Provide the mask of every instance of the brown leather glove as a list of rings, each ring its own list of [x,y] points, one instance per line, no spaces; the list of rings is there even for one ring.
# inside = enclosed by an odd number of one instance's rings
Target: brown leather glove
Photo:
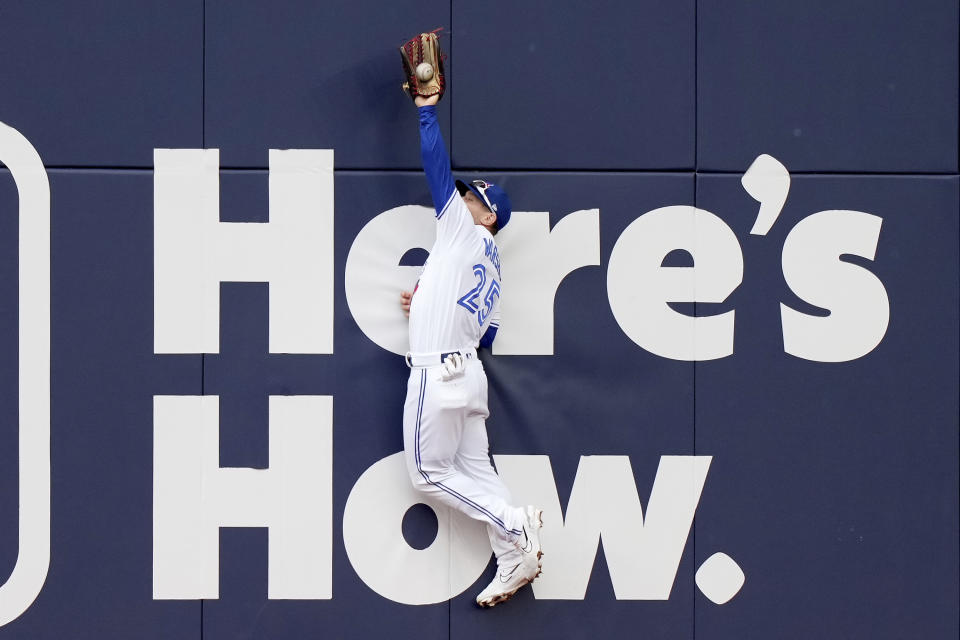
[[[445,88],[443,61],[445,57],[440,48],[437,30],[431,32],[419,34],[404,44],[400,49],[406,81],[401,87],[414,98],[420,96],[427,97],[435,95],[442,98]]]

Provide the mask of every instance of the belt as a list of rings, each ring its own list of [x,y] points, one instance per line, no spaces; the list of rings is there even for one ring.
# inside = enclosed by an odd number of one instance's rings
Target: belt
[[[405,360],[408,367],[415,368],[422,368],[440,365],[449,356],[455,354],[461,355],[468,360],[477,358],[476,348],[470,347],[448,352],[424,353],[415,354],[408,351],[405,356]]]

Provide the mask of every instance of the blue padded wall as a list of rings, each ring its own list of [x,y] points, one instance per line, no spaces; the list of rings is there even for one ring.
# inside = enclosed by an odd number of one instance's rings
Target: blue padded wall
[[[22,616],[0,630],[0,638],[106,638],[110,637],[189,638],[199,627],[201,608],[199,601],[152,601],[152,397],[156,394],[200,394],[202,387],[201,355],[154,356],[152,342],[153,271],[152,250],[152,171],[51,170],[51,495],[51,561],[46,583],[37,600]],[[4,374],[4,456],[13,455],[13,465],[4,465],[3,499],[6,505],[0,537],[4,550],[4,581],[12,568],[17,549],[16,464],[17,387],[16,268],[11,272],[4,268],[4,299],[4,335],[13,335],[13,345],[4,349],[4,362],[12,364],[12,379]],[[17,220],[8,191],[2,192],[4,225]],[[16,256],[16,234],[3,236],[14,241],[5,256]]]
[[[51,561],[43,588],[26,612],[0,627],[0,639],[395,637],[462,640],[511,634],[563,638],[955,638],[960,632],[960,469],[960,175],[958,171],[958,4],[951,0],[800,2],[613,0],[575,6],[538,0],[428,3],[188,0],[55,2],[0,4],[0,120],[30,140],[47,168],[51,192]],[[713,456],[667,600],[616,599],[606,538],[600,540],[583,599],[538,599],[530,588],[491,611],[477,609],[473,598],[492,576],[492,562],[467,590],[437,605],[407,606],[380,595],[359,576],[346,552],[343,523],[348,495],[372,464],[402,449],[401,416],[408,367],[366,335],[347,304],[345,266],[357,237],[371,219],[397,206],[431,204],[420,163],[415,111],[402,91],[397,46],[416,32],[443,26],[450,85],[437,111],[458,178],[490,178],[507,188],[517,212],[548,212],[552,229],[571,212],[598,209],[600,263],[574,270],[561,281],[554,300],[553,355],[482,355],[490,381],[489,441],[494,455],[548,456],[561,508],[567,509],[581,456],[628,456],[645,516],[661,456]],[[269,222],[269,149],[334,149],[333,354],[269,354],[269,284],[221,283],[219,353],[154,354],[154,153],[156,149],[220,149],[220,212],[224,222]],[[268,396],[333,395],[332,598],[324,600],[268,600],[268,530],[225,526],[220,532],[219,599],[153,599],[154,395],[218,395],[221,467],[269,467]],[[612,312],[607,278],[613,250],[629,225],[647,212],[672,205],[697,206],[728,225],[743,254],[743,282],[720,304],[668,303],[675,312],[703,316],[735,311],[734,354],[700,363],[657,356],[630,339]],[[847,362],[814,362],[785,353],[780,304],[827,316],[789,289],[782,268],[784,240],[802,219],[825,210],[858,210],[883,219],[875,256],[836,258],[874,274],[889,298],[889,326],[875,350]],[[0,164],[0,584],[11,574],[18,555],[18,186]],[[750,234],[759,207],[739,181],[754,159],[766,152],[783,163],[793,178],[782,213],[766,235]],[[744,585],[725,605],[710,601],[694,576],[718,551],[729,555],[745,573]],[[425,544],[438,533],[435,515],[426,507],[411,509],[402,523],[405,540]],[[560,562],[548,547],[562,523],[547,521],[545,575]],[[670,254],[662,266],[691,266],[690,256]]]
[[[716,482],[705,490],[697,520],[697,563],[721,549],[740,561],[749,581],[729,605],[733,614],[704,600],[697,600],[697,637],[894,637],[900,633],[949,638],[956,620],[945,614],[959,597],[953,564],[941,560],[955,556],[957,538],[947,515],[956,505],[956,497],[948,488],[957,476],[958,355],[960,327],[950,309],[960,304],[956,265],[959,197],[957,176],[799,176],[782,214],[767,236],[746,236],[753,223],[751,201],[735,176],[698,176],[697,204],[718,214],[742,236],[747,275],[729,305],[737,309],[736,356],[696,365],[696,451],[715,455]],[[891,304],[891,320],[881,345],[861,359],[829,366],[785,354],[779,325],[780,301],[800,309],[803,303],[786,287],[779,265],[784,238],[802,218],[840,204],[884,218],[874,262],[859,261],[884,281]]]
[[[695,116],[695,10],[694,1],[626,0],[562,6],[540,0],[498,0],[483,3],[453,2],[453,54],[461,71],[452,82],[454,164],[465,168],[582,169],[691,169],[694,164]]]
[[[450,3],[433,0],[409,6],[372,1],[341,0],[318,2],[303,0],[279,3],[211,0],[205,1],[205,145],[222,149],[223,166],[265,167],[269,148],[335,148],[337,168],[418,168],[419,156],[416,134],[405,127],[407,111],[401,88],[399,46],[412,34],[424,29],[450,25]],[[442,103],[442,111],[450,111],[450,100]]]
[[[35,146],[48,166],[151,167],[153,147],[195,147],[203,145],[203,4],[198,0],[150,0],[126,2],[52,0],[41,3],[4,2],[0,10],[0,100],[3,107],[3,121],[20,130]]]
[[[901,0],[879,3],[864,0],[791,2],[787,0],[757,3],[746,0],[715,2],[704,0],[698,3],[698,111],[698,169],[742,171],[759,152],[771,153],[794,171],[829,172],[957,172],[958,53],[956,43],[960,9],[952,0]]]

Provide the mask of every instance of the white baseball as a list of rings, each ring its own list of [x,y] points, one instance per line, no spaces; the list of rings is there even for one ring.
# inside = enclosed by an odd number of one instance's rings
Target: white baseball
[[[416,73],[417,77],[420,81],[425,82],[429,81],[434,75],[434,71],[433,67],[430,63],[424,62],[419,64],[416,68]]]

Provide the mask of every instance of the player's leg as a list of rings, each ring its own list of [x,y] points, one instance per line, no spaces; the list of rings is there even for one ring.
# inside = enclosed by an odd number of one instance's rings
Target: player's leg
[[[497,559],[497,570],[490,583],[475,599],[480,607],[491,607],[506,600],[539,575],[541,566],[539,543],[539,515],[537,511],[535,526],[524,509],[514,508],[523,515],[524,539],[530,532],[535,538],[534,543],[529,545],[526,553],[518,547],[516,542],[505,539],[496,528],[488,526],[488,534],[492,548]],[[484,417],[475,413],[466,418],[456,462],[463,474],[472,478],[486,491],[503,499],[508,505],[511,501],[509,491],[493,468],[488,455],[488,442]]]
[[[539,537],[540,511],[532,508],[525,509],[514,507],[515,512],[521,513],[523,534],[520,540],[510,541],[503,538],[495,528],[488,527],[488,535],[497,560],[497,571],[491,582],[475,599],[481,607],[491,607],[510,598],[517,591],[539,575],[541,566]],[[484,491],[500,497],[507,505],[512,503],[510,492],[496,472],[490,459],[488,437],[485,421],[489,414],[487,406],[487,382],[482,366],[476,367],[476,375],[473,379],[476,390],[466,417],[455,462],[463,473],[473,479]]]
[[[440,477],[447,468],[452,468],[462,431],[465,413],[463,409],[464,401],[457,399],[457,389],[453,386],[437,389],[433,383],[431,370],[426,368],[411,369],[404,409],[404,449],[408,470],[416,488],[430,492],[428,486],[422,486],[425,481],[424,475],[432,473]]]
[[[513,505],[510,493],[490,462],[488,439],[484,414],[472,412],[467,415],[455,460],[455,464],[461,472],[473,479],[484,491],[497,496],[508,505]],[[506,538],[499,528],[488,525],[488,536],[499,567],[513,567],[519,562],[522,554],[511,539]]]
[[[434,368],[412,369],[404,412],[404,446],[408,469],[415,488],[445,504],[498,529],[505,540],[512,541],[523,535],[523,512],[512,507],[497,495],[488,492],[475,480],[456,467],[455,460],[461,439],[472,387],[470,374],[443,383]]]

